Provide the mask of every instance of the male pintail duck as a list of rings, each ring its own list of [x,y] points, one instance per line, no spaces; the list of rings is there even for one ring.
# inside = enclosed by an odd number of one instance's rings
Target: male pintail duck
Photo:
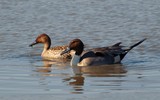
[[[83,42],[79,39],[75,39],[73,40],[69,43],[69,44],[68,48],[61,53],[61,55],[62,55],[72,50],[76,52],[75,53],[73,56],[70,64],[72,65],[70,66],[94,66],[98,65],[113,64],[120,63],[121,61],[129,51],[138,45],[142,43],[142,42],[147,39],[144,39],[126,49],[121,48],[125,46],[120,46],[121,42],[115,44],[111,46],[105,47],[95,48],[83,51],[84,50],[84,46]]]
[[[64,45],[62,46],[56,46],[52,48],[50,48],[51,44],[51,40],[49,36],[47,34],[43,33],[44,34],[40,34],[36,39],[34,43],[33,41],[33,43],[29,45],[29,46],[33,47],[32,46],[37,44],[40,43],[44,44],[43,53],[42,51],[41,55],[43,58],[52,59],[58,58],[71,59],[71,55],[68,53],[67,53],[64,55],[60,55],[62,51],[63,51],[68,47]]]

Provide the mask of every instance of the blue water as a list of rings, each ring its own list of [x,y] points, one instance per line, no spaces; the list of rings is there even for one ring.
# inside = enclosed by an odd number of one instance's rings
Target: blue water
[[[0,95],[23,95],[36,94],[38,95],[43,94],[50,95],[71,96],[72,99],[80,94],[83,96],[78,99],[83,99],[89,95],[94,96],[98,94],[103,99],[105,93],[115,93],[119,92],[122,96],[125,93],[142,93],[142,96],[149,93],[160,92],[160,68],[159,64],[160,60],[160,48],[159,44],[160,34],[160,1],[156,0],[113,0],[76,0],[38,0],[40,1],[32,0],[1,0],[0,3],[0,55]],[[66,44],[71,40],[75,38],[80,38],[85,44],[87,48],[104,46],[108,46],[121,41],[125,45],[129,46],[142,39],[147,38],[145,42],[132,50],[125,58],[122,62],[122,64],[104,67],[82,68],[82,75],[76,76],[73,71],[68,62],[43,61],[40,55],[43,47],[42,45],[38,45],[33,48],[27,46],[34,41],[37,36],[42,33],[46,33],[52,38],[52,46]]]

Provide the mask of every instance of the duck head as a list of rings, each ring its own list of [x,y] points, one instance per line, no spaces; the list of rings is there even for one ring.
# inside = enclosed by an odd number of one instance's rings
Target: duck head
[[[62,56],[63,54],[67,53],[72,50],[75,51],[75,55],[81,55],[82,51],[83,53],[84,46],[83,42],[79,39],[75,39],[73,40],[69,43],[68,48],[61,53]]]
[[[43,33],[44,34],[40,34],[33,43],[29,45],[31,47],[35,45],[40,43],[45,44],[46,44],[48,49],[49,49],[51,44],[51,40],[49,36],[47,34]]]

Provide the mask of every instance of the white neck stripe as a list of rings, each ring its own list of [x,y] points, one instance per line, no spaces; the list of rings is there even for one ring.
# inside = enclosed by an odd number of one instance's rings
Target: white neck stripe
[[[80,60],[80,56],[74,54],[71,61],[70,65],[73,66],[77,66],[77,64],[78,64]]]

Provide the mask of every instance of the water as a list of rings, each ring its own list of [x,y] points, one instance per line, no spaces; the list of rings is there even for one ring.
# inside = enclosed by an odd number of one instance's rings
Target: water
[[[160,34],[160,1],[158,0],[113,0],[68,0],[70,1],[62,0],[38,0],[40,1],[32,0],[1,0],[0,3],[0,67],[0,97],[5,100],[10,99],[23,99],[27,100],[34,99],[46,99],[44,98],[62,100],[67,99],[71,100],[78,99],[100,99],[102,100],[106,98],[115,100],[115,96],[120,99],[124,100],[124,98],[136,99],[141,98],[141,100],[152,99],[158,100],[160,90],[160,68],[159,64],[160,48],[159,44]],[[123,42],[124,45],[130,45],[144,38],[148,39],[139,46],[135,48],[126,56],[122,63],[117,65],[96,67],[90,68],[91,67],[81,68],[82,75],[75,75],[72,68],[69,66],[69,62],[43,61],[40,56],[42,49],[42,45],[38,45],[33,48],[27,46],[34,41],[37,35],[45,32],[52,38],[52,46],[57,45],[62,45],[67,43],[74,38],[80,38],[85,44],[87,48],[106,46],[111,45],[117,42]],[[20,94],[23,97],[19,97]]]

